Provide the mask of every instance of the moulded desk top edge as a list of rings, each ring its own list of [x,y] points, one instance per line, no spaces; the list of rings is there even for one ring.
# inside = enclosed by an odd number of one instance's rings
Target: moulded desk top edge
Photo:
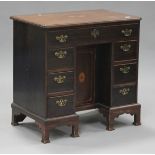
[[[122,22],[133,21],[137,21],[141,20],[141,18],[136,16],[131,16],[126,14],[120,13],[104,10],[89,10],[85,11],[74,11],[70,12],[54,13],[47,13],[39,14],[27,15],[15,16],[11,16],[10,18],[16,21],[17,21],[30,24],[44,28],[54,28],[61,27],[72,26],[87,25],[92,24],[111,23]]]

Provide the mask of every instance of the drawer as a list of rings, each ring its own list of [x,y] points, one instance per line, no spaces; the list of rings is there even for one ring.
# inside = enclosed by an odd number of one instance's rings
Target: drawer
[[[68,91],[73,91],[74,89],[74,73],[73,71],[70,71],[66,72],[60,72],[56,73],[50,72],[48,75],[48,93],[54,93]]]
[[[53,70],[58,69],[69,68],[73,68],[74,66],[74,48],[61,48],[57,49],[49,49],[48,54],[48,69]]]
[[[122,42],[114,43],[114,49],[113,47],[114,51],[114,61],[128,60],[133,59],[137,59],[138,53],[138,45],[137,41],[125,41],[127,42]]]
[[[48,117],[55,117],[69,115],[74,113],[75,112],[74,105],[74,95],[64,95],[66,96],[62,96],[52,97],[48,98]]]
[[[137,79],[137,68],[138,70],[137,66],[138,67],[137,63],[132,63],[134,64],[126,64],[114,66],[114,84],[121,84],[127,82],[135,82]]]
[[[69,46],[74,44],[78,44],[83,41],[88,41],[90,36],[90,32],[89,29],[68,29],[70,30],[66,30],[52,31],[48,32],[48,45],[51,46],[60,46],[58,47],[62,46],[67,45]]]
[[[120,40],[121,41],[136,40],[139,38],[139,25],[137,24],[130,24],[132,25],[127,25],[113,26],[110,28],[109,26],[109,29],[107,33],[108,33],[108,39],[111,40],[116,41]]]
[[[131,24],[133,25],[129,25],[111,26],[98,26],[87,28],[72,29],[56,31],[49,31],[47,36],[48,40],[48,44],[49,46],[53,46],[76,45],[89,44],[101,42],[106,42],[118,40],[129,40],[138,39],[139,33],[139,25],[137,24]]]
[[[128,104],[137,103],[137,85],[127,85],[129,86],[125,85],[127,86],[116,87],[112,89],[112,101],[111,105],[112,104],[111,106],[115,106],[124,105]]]

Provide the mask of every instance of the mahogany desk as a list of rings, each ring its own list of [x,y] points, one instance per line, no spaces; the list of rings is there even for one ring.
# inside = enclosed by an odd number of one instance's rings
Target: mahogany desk
[[[134,125],[140,125],[140,110],[141,106],[137,102],[138,67],[139,43],[139,38],[140,22],[141,18],[120,13],[104,10],[93,10],[91,11],[80,11],[60,13],[38,14],[22,16],[12,16],[14,26],[13,31],[14,35],[13,42],[14,45],[13,50],[13,67],[14,71],[13,76],[13,88],[12,119],[12,125],[17,125],[27,116],[35,120],[42,132],[42,142],[45,143],[49,142],[49,130],[59,125],[68,125],[72,126],[72,132],[71,136],[78,137],[79,118],[76,111],[98,108],[106,119],[107,130],[113,130],[113,122],[115,118],[122,114],[127,113],[134,115]]]

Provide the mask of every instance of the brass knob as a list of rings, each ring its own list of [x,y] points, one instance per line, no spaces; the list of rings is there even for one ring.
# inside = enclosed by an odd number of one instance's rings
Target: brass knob
[[[129,88],[122,88],[124,89],[120,89],[119,92],[119,93],[123,95],[123,96],[128,95],[128,94],[130,90]]]
[[[61,36],[56,36],[56,40],[57,40],[61,43],[65,43],[67,41],[68,35],[59,35]]]
[[[63,107],[66,106],[68,100],[66,99],[59,99],[61,100],[57,100],[56,103],[59,107]]]
[[[91,32],[91,35],[95,40],[100,34],[99,30],[95,29],[94,28]]]
[[[131,36],[132,32],[132,29],[123,29],[125,30],[121,30],[122,34],[126,37],[127,37]]]
[[[65,83],[64,82],[66,78],[66,76],[62,76],[60,75],[56,77],[54,77],[54,81],[59,84]]]
[[[54,54],[57,58],[62,59],[66,57],[67,53],[67,51],[65,50],[58,50],[60,51],[56,51]]]
[[[130,66],[123,66],[125,67],[121,67],[120,70],[123,74],[125,74],[129,73],[130,69]]]
[[[121,45],[120,48],[122,50],[125,52],[128,52],[130,50],[131,46],[130,44],[123,44],[125,45]]]

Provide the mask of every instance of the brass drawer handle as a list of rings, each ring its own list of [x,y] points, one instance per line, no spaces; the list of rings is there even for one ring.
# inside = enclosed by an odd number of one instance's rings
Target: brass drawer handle
[[[119,92],[119,93],[123,95],[123,96],[128,95],[128,94],[130,90],[129,88],[122,88],[124,89],[120,89]]]
[[[54,54],[57,58],[62,59],[66,57],[67,53],[67,51],[65,50],[59,50],[61,51],[56,51]]]
[[[63,107],[66,106],[68,100],[66,99],[59,99],[61,100],[57,100],[56,103],[59,107]]]
[[[132,32],[132,29],[125,29],[121,31],[124,36],[127,37],[131,36]]]
[[[128,52],[130,50],[131,46],[130,44],[123,44],[125,45],[121,45],[120,48],[122,50],[125,52]]]
[[[100,34],[99,30],[95,29],[94,28],[91,32],[91,35],[95,40]]]
[[[66,78],[66,76],[62,76],[60,75],[56,77],[54,77],[54,81],[59,84],[65,83],[64,82]]]
[[[130,69],[130,66],[123,66],[125,67],[121,67],[120,70],[123,74],[125,74],[129,73]]]
[[[61,43],[65,43],[67,41],[68,35],[59,35],[61,36],[56,36],[56,40],[57,40]]]

